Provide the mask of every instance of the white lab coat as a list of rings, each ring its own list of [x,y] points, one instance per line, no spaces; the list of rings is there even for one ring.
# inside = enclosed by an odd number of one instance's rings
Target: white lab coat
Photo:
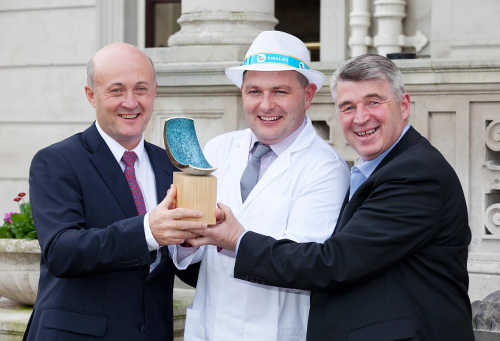
[[[217,137],[208,142],[205,149],[205,154],[209,162],[216,168],[218,200],[231,208],[235,216],[246,229],[281,239],[286,238],[303,242],[313,241],[322,242],[332,234],[349,182],[349,170],[345,163],[331,147],[317,135],[309,119],[297,138],[268,168],[242,205],[240,190],[240,178],[247,164],[252,133],[249,129],[227,133]],[[173,252],[174,263],[181,269],[191,262],[202,260],[194,301],[187,311],[184,340],[189,341],[265,341],[279,340],[286,341],[305,340],[309,307],[309,292],[275,287],[246,282],[233,277],[235,260],[233,252],[225,251],[217,252],[215,246],[206,246],[179,262],[177,258],[177,252]]]

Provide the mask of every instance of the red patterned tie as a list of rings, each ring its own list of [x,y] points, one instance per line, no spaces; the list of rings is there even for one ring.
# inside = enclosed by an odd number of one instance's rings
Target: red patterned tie
[[[141,190],[137,182],[135,174],[134,164],[138,156],[133,152],[125,151],[121,160],[125,163],[126,167],[125,166],[124,174],[128,183],[139,215],[145,214],[146,210],[145,203],[142,195]]]

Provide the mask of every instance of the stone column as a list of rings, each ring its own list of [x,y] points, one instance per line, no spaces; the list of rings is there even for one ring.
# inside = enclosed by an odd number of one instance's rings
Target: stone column
[[[354,57],[364,54],[368,52],[368,47],[371,43],[371,38],[368,34],[370,23],[371,14],[369,10],[369,0],[352,0],[351,5],[352,7],[350,15],[350,20],[351,34],[349,40],[349,46],[351,50],[351,56]]]
[[[97,30],[98,48],[113,42],[126,42],[140,46],[144,44],[142,40],[144,20],[144,0],[111,0],[105,1],[97,1],[96,4],[98,29]]]
[[[232,61],[241,60],[249,45],[259,32],[266,30],[272,30],[277,23],[274,13],[274,0],[254,0],[250,1],[242,0],[182,0],[182,13],[179,22],[181,30],[171,36],[168,42],[169,50],[164,56],[164,61],[173,62],[190,62]]]
[[[374,38],[373,44],[376,48],[378,54],[385,56],[390,53],[398,53],[402,52],[402,47],[413,47],[418,54],[427,44],[428,40],[421,32],[417,30],[415,36],[407,36],[403,34],[403,25],[402,21],[406,16],[406,0],[374,0],[374,15],[377,25],[377,34]]]
[[[374,3],[375,10],[374,17],[376,18],[377,24],[378,32],[374,39],[374,44],[379,54],[384,56],[389,53],[396,53],[401,52],[402,43],[399,37],[403,35],[403,28],[402,21],[406,14],[405,10],[406,2],[405,0],[376,0]]]
[[[322,62],[329,61],[344,61],[347,56],[347,17],[348,5],[345,0],[341,1],[320,1],[320,40],[321,44],[320,55],[320,59]]]

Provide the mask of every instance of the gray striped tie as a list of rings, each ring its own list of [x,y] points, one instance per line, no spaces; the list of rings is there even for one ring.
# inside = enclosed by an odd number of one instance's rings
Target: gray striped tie
[[[244,202],[248,196],[251,191],[258,181],[261,159],[261,158],[272,149],[267,145],[257,142],[254,148],[254,150],[240,180],[240,184],[242,201]]]

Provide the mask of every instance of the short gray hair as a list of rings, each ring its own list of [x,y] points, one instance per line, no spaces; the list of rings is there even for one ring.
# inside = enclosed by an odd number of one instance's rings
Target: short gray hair
[[[94,62],[92,57],[89,61],[88,61],[86,70],[87,74],[87,85],[92,89],[96,88],[95,87]]]
[[[88,61],[86,69],[87,77],[87,85],[92,89],[96,88],[95,87],[95,72],[94,59],[93,57]],[[156,81],[156,72],[154,64],[152,60],[149,56],[146,56],[150,62],[153,70],[154,80],[155,83]]]
[[[380,79],[388,81],[392,88],[394,96],[398,102],[402,100],[405,92],[404,85],[401,72],[397,66],[389,59],[380,55],[370,54],[366,54],[351,59],[338,69],[332,77],[330,85],[331,94],[334,101],[336,101],[336,87],[338,82],[345,81],[356,81],[375,80]]]

